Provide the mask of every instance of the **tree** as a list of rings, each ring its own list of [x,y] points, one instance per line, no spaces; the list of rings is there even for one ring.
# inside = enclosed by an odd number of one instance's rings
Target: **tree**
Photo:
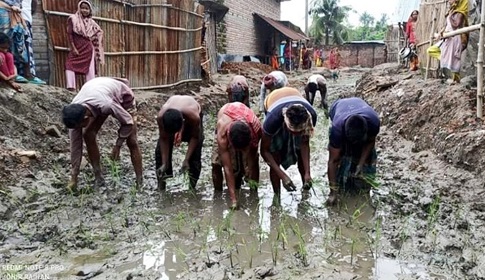
[[[343,41],[348,39],[349,33],[347,28],[343,23],[348,14],[352,9],[347,6],[339,6],[339,0],[314,0],[312,4],[313,8],[310,9],[309,13],[313,16],[313,21],[309,31],[311,36],[315,38],[319,43],[324,37],[325,41],[325,45],[329,45],[331,36],[334,44],[341,44]]]
[[[364,13],[360,15],[359,20],[362,25],[361,34],[361,40],[365,40],[368,39],[369,36],[371,31],[371,27],[374,23],[375,20],[373,16],[366,12],[364,12]]]

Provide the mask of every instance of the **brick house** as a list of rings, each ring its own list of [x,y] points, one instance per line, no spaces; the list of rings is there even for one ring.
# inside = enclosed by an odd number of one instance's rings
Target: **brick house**
[[[50,69],[50,61],[51,61],[49,52],[48,41],[46,26],[45,18],[44,14],[42,10],[42,5],[41,0],[39,0],[36,13],[34,13],[33,18],[32,28],[33,36],[33,41],[34,59],[36,66],[36,73],[38,77],[45,81],[49,81]]]
[[[262,62],[267,63],[274,47],[277,47],[281,51],[281,42],[290,39],[297,41],[304,41],[308,39],[301,29],[289,22],[285,21],[280,21],[281,8],[280,3],[287,0],[198,0],[205,7],[206,15],[206,30],[205,37],[207,49],[210,54],[211,68],[211,72],[215,72],[217,68],[216,64],[222,61],[217,59],[218,54],[222,54],[236,61],[247,59],[250,55],[259,58]]]

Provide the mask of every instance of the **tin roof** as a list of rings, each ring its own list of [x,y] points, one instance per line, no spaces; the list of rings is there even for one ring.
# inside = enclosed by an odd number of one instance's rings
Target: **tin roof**
[[[254,13],[255,16],[261,19],[278,31],[290,39],[295,40],[308,40],[309,38],[302,32],[298,32],[289,28],[279,21],[270,18],[257,13]]]

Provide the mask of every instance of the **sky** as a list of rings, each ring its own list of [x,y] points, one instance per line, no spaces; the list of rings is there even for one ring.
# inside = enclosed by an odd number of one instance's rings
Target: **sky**
[[[372,1],[358,0],[340,0],[339,6],[348,5],[356,11],[349,14],[348,22],[352,25],[356,26],[359,25],[359,16],[366,11],[373,16],[376,20],[380,19],[382,13],[386,13],[390,20],[390,24],[407,19],[412,10],[417,8],[420,0],[376,0]],[[281,20],[287,20],[299,26],[304,32],[305,26],[305,0],[292,0],[285,2],[281,2]],[[310,8],[313,0],[309,0]],[[311,17],[309,20],[309,25],[311,25]]]

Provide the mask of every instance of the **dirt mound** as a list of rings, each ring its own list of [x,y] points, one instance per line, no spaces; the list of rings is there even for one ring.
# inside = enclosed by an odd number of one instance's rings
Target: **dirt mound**
[[[274,70],[273,69],[273,68],[269,65],[256,62],[224,62],[222,65],[222,69],[227,71],[231,73],[240,73],[238,72],[244,73],[248,71],[250,69],[257,69],[261,71],[261,72],[268,73]]]
[[[363,75],[362,79],[356,83],[356,94],[362,97],[375,107],[380,114],[383,124],[392,130],[397,132],[405,138],[414,142],[413,151],[417,152],[429,149],[435,152],[443,159],[465,169],[480,172],[484,171],[485,155],[485,132],[482,121],[476,118],[475,90],[468,89],[463,85],[447,85],[436,79],[423,80],[420,75],[412,75],[406,70],[400,70],[396,65],[380,69],[376,69]]]

